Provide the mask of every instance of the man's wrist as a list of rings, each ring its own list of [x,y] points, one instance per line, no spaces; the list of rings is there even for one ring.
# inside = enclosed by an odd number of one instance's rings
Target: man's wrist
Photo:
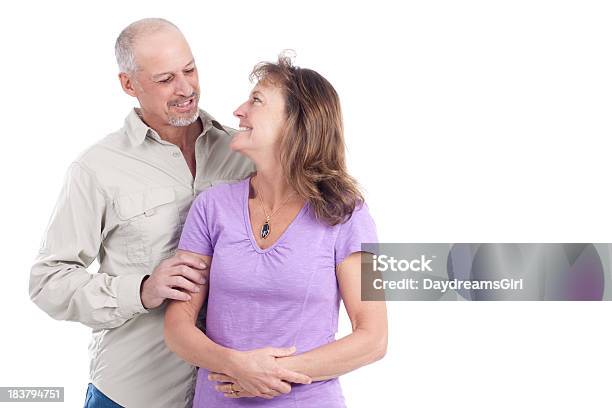
[[[151,276],[149,275],[145,275],[141,281],[140,286],[140,296],[142,307],[148,310],[149,309],[146,304],[143,294],[144,293],[144,289],[145,281]]]
[[[129,274],[116,277],[117,281],[117,305],[119,314],[124,317],[130,318],[139,313],[146,313],[147,311],[142,302],[140,290],[142,286],[142,282],[145,275],[133,274]]]

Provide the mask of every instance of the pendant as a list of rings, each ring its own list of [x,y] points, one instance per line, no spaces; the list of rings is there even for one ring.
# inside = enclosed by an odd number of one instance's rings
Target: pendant
[[[270,224],[267,220],[263,225],[261,229],[260,235],[262,239],[266,239],[269,234],[271,230]]]

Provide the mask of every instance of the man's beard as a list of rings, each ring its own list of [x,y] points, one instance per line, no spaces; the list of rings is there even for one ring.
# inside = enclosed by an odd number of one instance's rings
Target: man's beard
[[[170,125],[176,127],[181,127],[188,126],[195,122],[198,119],[199,115],[199,113],[196,105],[195,113],[190,117],[184,118],[186,117],[179,117],[169,116],[168,120]]]
[[[199,116],[199,111],[198,107],[199,101],[199,95],[196,91],[188,98],[194,98],[194,112],[191,116],[187,117],[169,115],[168,121],[171,126],[178,127],[182,127],[189,126],[197,120]]]

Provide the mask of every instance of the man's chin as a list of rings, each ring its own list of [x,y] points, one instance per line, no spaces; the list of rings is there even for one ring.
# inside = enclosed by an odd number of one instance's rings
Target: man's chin
[[[177,127],[181,127],[188,126],[194,123],[198,119],[199,115],[197,108],[196,108],[195,112],[189,115],[173,116],[169,116],[168,123],[172,126]]]

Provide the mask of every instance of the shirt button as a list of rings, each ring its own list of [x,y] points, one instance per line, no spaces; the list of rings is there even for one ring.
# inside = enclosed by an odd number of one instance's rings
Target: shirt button
[[[174,158],[177,158],[181,156],[182,155],[178,152],[173,152],[172,155]]]

